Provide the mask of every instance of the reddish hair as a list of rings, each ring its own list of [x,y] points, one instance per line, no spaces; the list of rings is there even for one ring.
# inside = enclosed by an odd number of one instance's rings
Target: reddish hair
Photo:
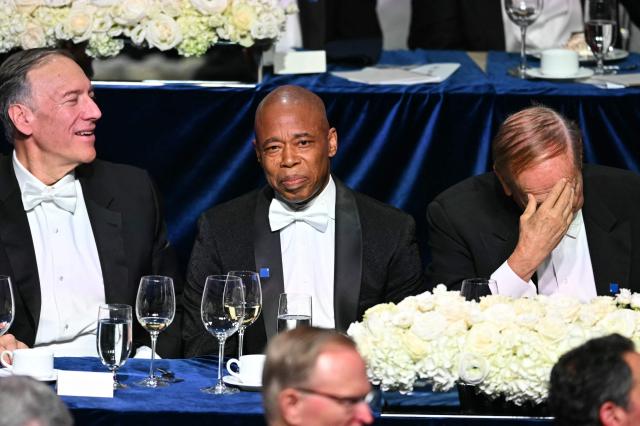
[[[582,139],[580,131],[576,125],[557,112],[547,107],[537,106],[524,109],[508,117],[499,129],[492,143],[492,151],[494,162],[494,170],[504,179],[511,182],[522,172],[549,159],[565,153],[570,149],[573,154],[575,166],[580,169],[582,162]]]

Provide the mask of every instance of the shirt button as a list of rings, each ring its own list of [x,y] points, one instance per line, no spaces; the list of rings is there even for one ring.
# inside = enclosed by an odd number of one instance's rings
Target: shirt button
[[[58,234],[59,233],[59,229],[57,228],[55,228],[54,231],[55,234]]]
[[[59,282],[60,280],[61,282],[65,279],[64,278],[63,276],[59,276],[58,280],[59,278]]]
[[[69,325],[67,323],[64,328],[65,330],[65,331],[69,329]]]

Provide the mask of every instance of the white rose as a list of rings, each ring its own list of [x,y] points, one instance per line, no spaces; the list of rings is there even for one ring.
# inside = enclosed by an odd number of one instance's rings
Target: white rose
[[[462,381],[467,384],[474,385],[481,383],[487,375],[489,370],[488,364],[485,358],[479,355],[472,353],[464,353],[460,356],[459,367],[459,376]]]
[[[250,30],[254,22],[257,18],[256,12],[254,8],[250,5],[245,3],[233,2],[231,10],[231,15],[230,20],[233,26],[235,26],[238,31],[242,32],[246,32]]]
[[[625,309],[620,309],[606,315],[602,320],[597,323],[597,327],[606,332],[607,333],[617,333],[629,338],[633,336],[638,320],[638,312],[636,311]]]
[[[616,302],[618,305],[627,306],[631,303],[631,300],[632,294],[630,290],[623,287],[615,297]]]
[[[124,33],[126,37],[129,37],[134,44],[138,46],[142,44],[145,39],[146,33],[145,26],[141,25],[137,25],[130,29],[125,29]]]
[[[640,309],[640,293],[633,293],[630,300],[630,305],[632,309]]]
[[[575,298],[559,294],[553,294],[548,300],[546,305],[547,315],[559,316],[564,322],[571,322],[578,318],[582,304]]]
[[[448,325],[447,319],[441,314],[437,312],[429,312],[417,316],[413,324],[410,329],[411,332],[424,340],[428,341],[436,338],[443,333],[444,333]]]
[[[70,35],[75,42],[79,42],[87,40],[90,37],[93,26],[93,19],[95,12],[95,7],[85,4],[72,7],[63,24],[65,32]]]
[[[112,29],[114,24],[113,20],[109,14],[103,13],[97,13],[94,17],[93,22],[92,33],[105,33]]]
[[[35,7],[44,5],[44,0],[14,0],[15,5],[18,7]]]
[[[479,355],[486,356],[493,354],[497,351],[500,340],[500,334],[491,324],[485,323],[481,323],[473,326],[469,331],[466,336],[464,347],[467,352],[475,353]]]
[[[182,35],[176,21],[172,18],[163,14],[159,14],[147,22],[146,29],[146,39],[150,46],[155,47],[162,51],[165,51],[174,48],[182,39]]]
[[[108,7],[115,6],[123,2],[124,1],[129,1],[127,0],[89,0],[90,3],[96,6],[101,7]]]
[[[180,16],[181,12],[181,4],[180,0],[156,0],[159,4],[159,10],[163,13],[174,18]]]
[[[510,304],[506,303],[497,303],[491,305],[484,310],[483,313],[486,321],[491,324],[497,329],[500,330],[512,323],[516,322],[516,313],[514,309]]]
[[[30,22],[20,36],[20,42],[21,48],[25,50],[35,48],[45,47],[46,43],[46,39],[45,34],[42,28],[35,24],[31,23]]]
[[[535,328],[542,337],[552,344],[561,340],[567,335],[568,329],[565,323],[557,317],[550,317],[548,316],[541,319]]]
[[[260,19],[255,21],[251,28],[251,34],[254,39],[275,39],[279,35],[281,22],[279,22],[274,14],[265,14],[260,17]]]
[[[228,5],[228,0],[190,0],[190,2],[194,8],[204,15],[222,14]]]
[[[114,7],[113,12],[114,20],[121,25],[133,26],[139,23],[146,15],[151,6],[150,0],[126,0]]]

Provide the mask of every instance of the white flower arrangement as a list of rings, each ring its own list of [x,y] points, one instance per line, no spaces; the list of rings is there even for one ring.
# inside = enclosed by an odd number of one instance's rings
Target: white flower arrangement
[[[125,38],[130,39],[135,45],[152,47],[164,51],[176,48],[182,56],[198,56],[203,54],[212,46],[220,41],[235,43],[245,47],[251,46],[258,40],[274,40],[283,31],[287,15],[297,12],[296,1],[266,0],[0,0],[0,53],[17,48],[26,49],[38,47],[54,46],[60,41],[70,41],[74,43],[87,43],[87,54],[94,57],[105,57],[117,55],[123,47]]]
[[[519,406],[527,402],[538,404],[547,399],[550,370],[562,354],[592,338],[612,333],[618,333],[631,339],[640,348],[640,311],[640,295],[624,289],[616,297],[600,296],[586,304],[565,296],[558,295],[516,299],[495,295],[483,297],[479,303],[465,300],[458,292],[448,291],[444,285],[439,285],[431,292],[409,297],[396,305],[391,303],[378,305],[367,310],[361,322],[351,324],[347,332],[355,341],[367,364],[370,379],[384,390],[412,391],[416,380],[421,379],[431,383],[435,391],[449,391],[459,382],[477,385],[479,391],[493,398],[501,396]]]

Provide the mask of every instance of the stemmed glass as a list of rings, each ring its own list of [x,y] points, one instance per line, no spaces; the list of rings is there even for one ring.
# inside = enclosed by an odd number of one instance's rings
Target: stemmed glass
[[[15,310],[14,299],[12,289],[11,280],[9,276],[2,275],[0,278],[0,336],[6,333],[14,320]]]
[[[235,389],[227,388],[222,381],[222,362],[224,355],[224,347],[226,339],[238,330],[243,320],[245,307],[244,288],[241,278],[233,275],[213,275],[206,278],[201,307],[201,317],[204,325],[208,332],[218,339],[219,347],[217,381],[215,386],[203,388],[202,392],[213,394],[231,394],[239,391]]]
[[[586,0],[584,21],[585,23],[585,39],[591,50],[597,62],[595,74],[605,74],[604,63],[604,58],[609,49],[616,40],[617,30],[617,12],[615,0]]]
[[[160,379],[154,375],[153,365],[155,358],[157,338],[160,332],[167,328],[174,319],[176,309],[174,288],[172,278],[163,276],[145,276],[141,278],[136,300],[136,315],[140,324],[150,333],[152,348],[149,376],[136,384],[141,386],[154,388],[168,385],[166,381]]]
[[[543,8],[543,0],[505,0],[505,9],[508,16],[513,23],[520,27],[521,35],[520,66],[508,70],[509,74],[515,76],[522,78],[526,78],[527,67],[526,52],[526,35],[527,27],[533,23],[539,16]]]
[[[238,332],[238,338],[239,342],[238,347],[238,359],[243,355],[243,343],[245,328],[254,323],[260,315],[262,308],[262,296],[260,279],[258,273],[253,271],[230,271],[229,275],[239,277],[242,281],[244,288],[245,308],[243,321],[240,325]]]
[[[492,279],[480,278],[472,278],[470,279],[466,279],[462,281],[461,291],[460,294],[465,297],[465,300],[474,300],[479,302],[480,298],[484,296],[491,295],[491,287],[497,288],[496,281]]]
[[[278,333],[283,332],[301,326],[308,326],[312,325],[312,300],[311,295],[298,293],[282,293],[279,297],[277,324],[277,329]]]
[[[97,350],[102,362],[113,373],[113,389],[123,389],[128,387],[117,380],[117,369],[124,365],[130,354],[132,346],[132,310],[131,306],[124,304],[104,304],[99,307],[97,330]]]

